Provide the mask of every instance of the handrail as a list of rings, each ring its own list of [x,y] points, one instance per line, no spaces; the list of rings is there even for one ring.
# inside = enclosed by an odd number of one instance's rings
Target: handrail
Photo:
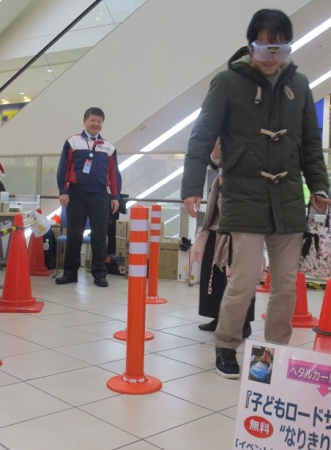
[[[180,204],[184,203],[184,201],[180,199],[172,199],[166,198],[168,199],[143,198],[145,199],[139,198],[132,198],[130,197],[125,199],[126,203],[130,201],[145,202],[164,203],[176,203]],[[40,195],[40,199],[58,199],[58,196],[54,196]],[[202,200],[201,199],[200,204],[207,204],[207,200]]]
[[[27,63],[13,76],[0,88],[0,93],[5,89],[17,78],[29,67],[38,59],[51,47],[60,39],[75,25],[101,2],[103,0],[96,0],[72,22],[64,29],[48,44],[39,52]]]

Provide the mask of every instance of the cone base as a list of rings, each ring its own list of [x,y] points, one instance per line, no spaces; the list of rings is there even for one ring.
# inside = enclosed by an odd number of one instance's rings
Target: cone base
[[[147,296],[146,299],[146,304],[162,304],[167,303],[167,300],[158,296]]]
[[[292,321],[292,326],[295,327],[312,328],[318,325],[318,318],[314,317],[311,313],[309,313],[305,315],[294,315]]]
[[[256,287],[256,292],[259,292],[270,293],[270,285],[260,285]]]
[[[161,389],[162,385],[161,381],[154,377],[145,374],[146,381],[141,382],[137,382],[127,381],[123,380],[123,375],[116,376],[110,379],[107,383],[107,387],[111,390],[124,394],[139,395],[153,393]]]
[[[324,336],[328,336],[331,337],[331,332],[329,331],[324,331],[319,329],[317,325],[314,329],[313,327],[313,331]]]
[[[32,276],[49,276],[53,274],[54,272],[54,270],[50,270],[46,268],[44,269],[38,269],[32,270],[28,273]]]
[[[326,336],[318,334],[315,339],[313,350],[314,351],[331,354],[331,340],[330,336]]]
[[[0,312],[7,312],[12,313],[10,312],[27,313],[37,313],[41,311],[44,306],[44,302],[36,301],[35,297],[30,299],[22,302],[16,301],[18,302],[4,300],[0,297]]]
[[[119,331],[114,333],[113,337],[120,340],[127,341],[127,331],[125,330],[121,331]],[[145,332],[145,341],[150,340],[154,338],[154,336],[153,334],[149,332]]]

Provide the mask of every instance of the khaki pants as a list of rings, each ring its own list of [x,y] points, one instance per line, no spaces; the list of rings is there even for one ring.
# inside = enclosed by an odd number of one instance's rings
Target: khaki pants
[[[288,345],[292,331],[291,323],[296,303],[296,283],[302,245],[303,233],[298,233],[286,235],[269,235],[250,233],[231,233],[232,241],[232,251],[231,276],[222,300],[218,324],[215,334],[216,347],[236,349],[242,341],[242,331],[251,299],[255,294],[256,286],[259,281],[263,259],[263,247],[265,241],[268,253],[271,284],[271,291],[268,303],[265,325],[265,341]]]

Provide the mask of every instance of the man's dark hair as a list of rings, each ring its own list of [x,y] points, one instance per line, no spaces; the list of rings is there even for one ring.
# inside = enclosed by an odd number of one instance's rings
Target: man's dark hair
[[[102,109],[101,109],[97,107],[91,107],[87,109],[84,114],[84,120],[85,120],[91,115],[95,115],[101,117],[102,117],[103,120],[105,120],[105,115]]]
[[[293,31],[292,24],[288,16],[283,12],[279,10],[269,9],[261,9],[254,14],[248,27],[246,34],[249,44],[258,39],[258,33],[265,31],[267,34],[268,38],[271,43],[277,42],[277,38],[281,37],[283,39],[287,42],[291,42],[293,38]]]

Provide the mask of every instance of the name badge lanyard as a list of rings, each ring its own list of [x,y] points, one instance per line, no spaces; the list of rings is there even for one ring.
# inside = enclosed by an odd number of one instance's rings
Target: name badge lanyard
[[[89,152],[88,159],[85,161],[83,169],[83,173],[89,174],[91,170],[92,163],[93,156],[94,158],[95,147],[93,147],[91,151],[88,140],[86,140]]]

